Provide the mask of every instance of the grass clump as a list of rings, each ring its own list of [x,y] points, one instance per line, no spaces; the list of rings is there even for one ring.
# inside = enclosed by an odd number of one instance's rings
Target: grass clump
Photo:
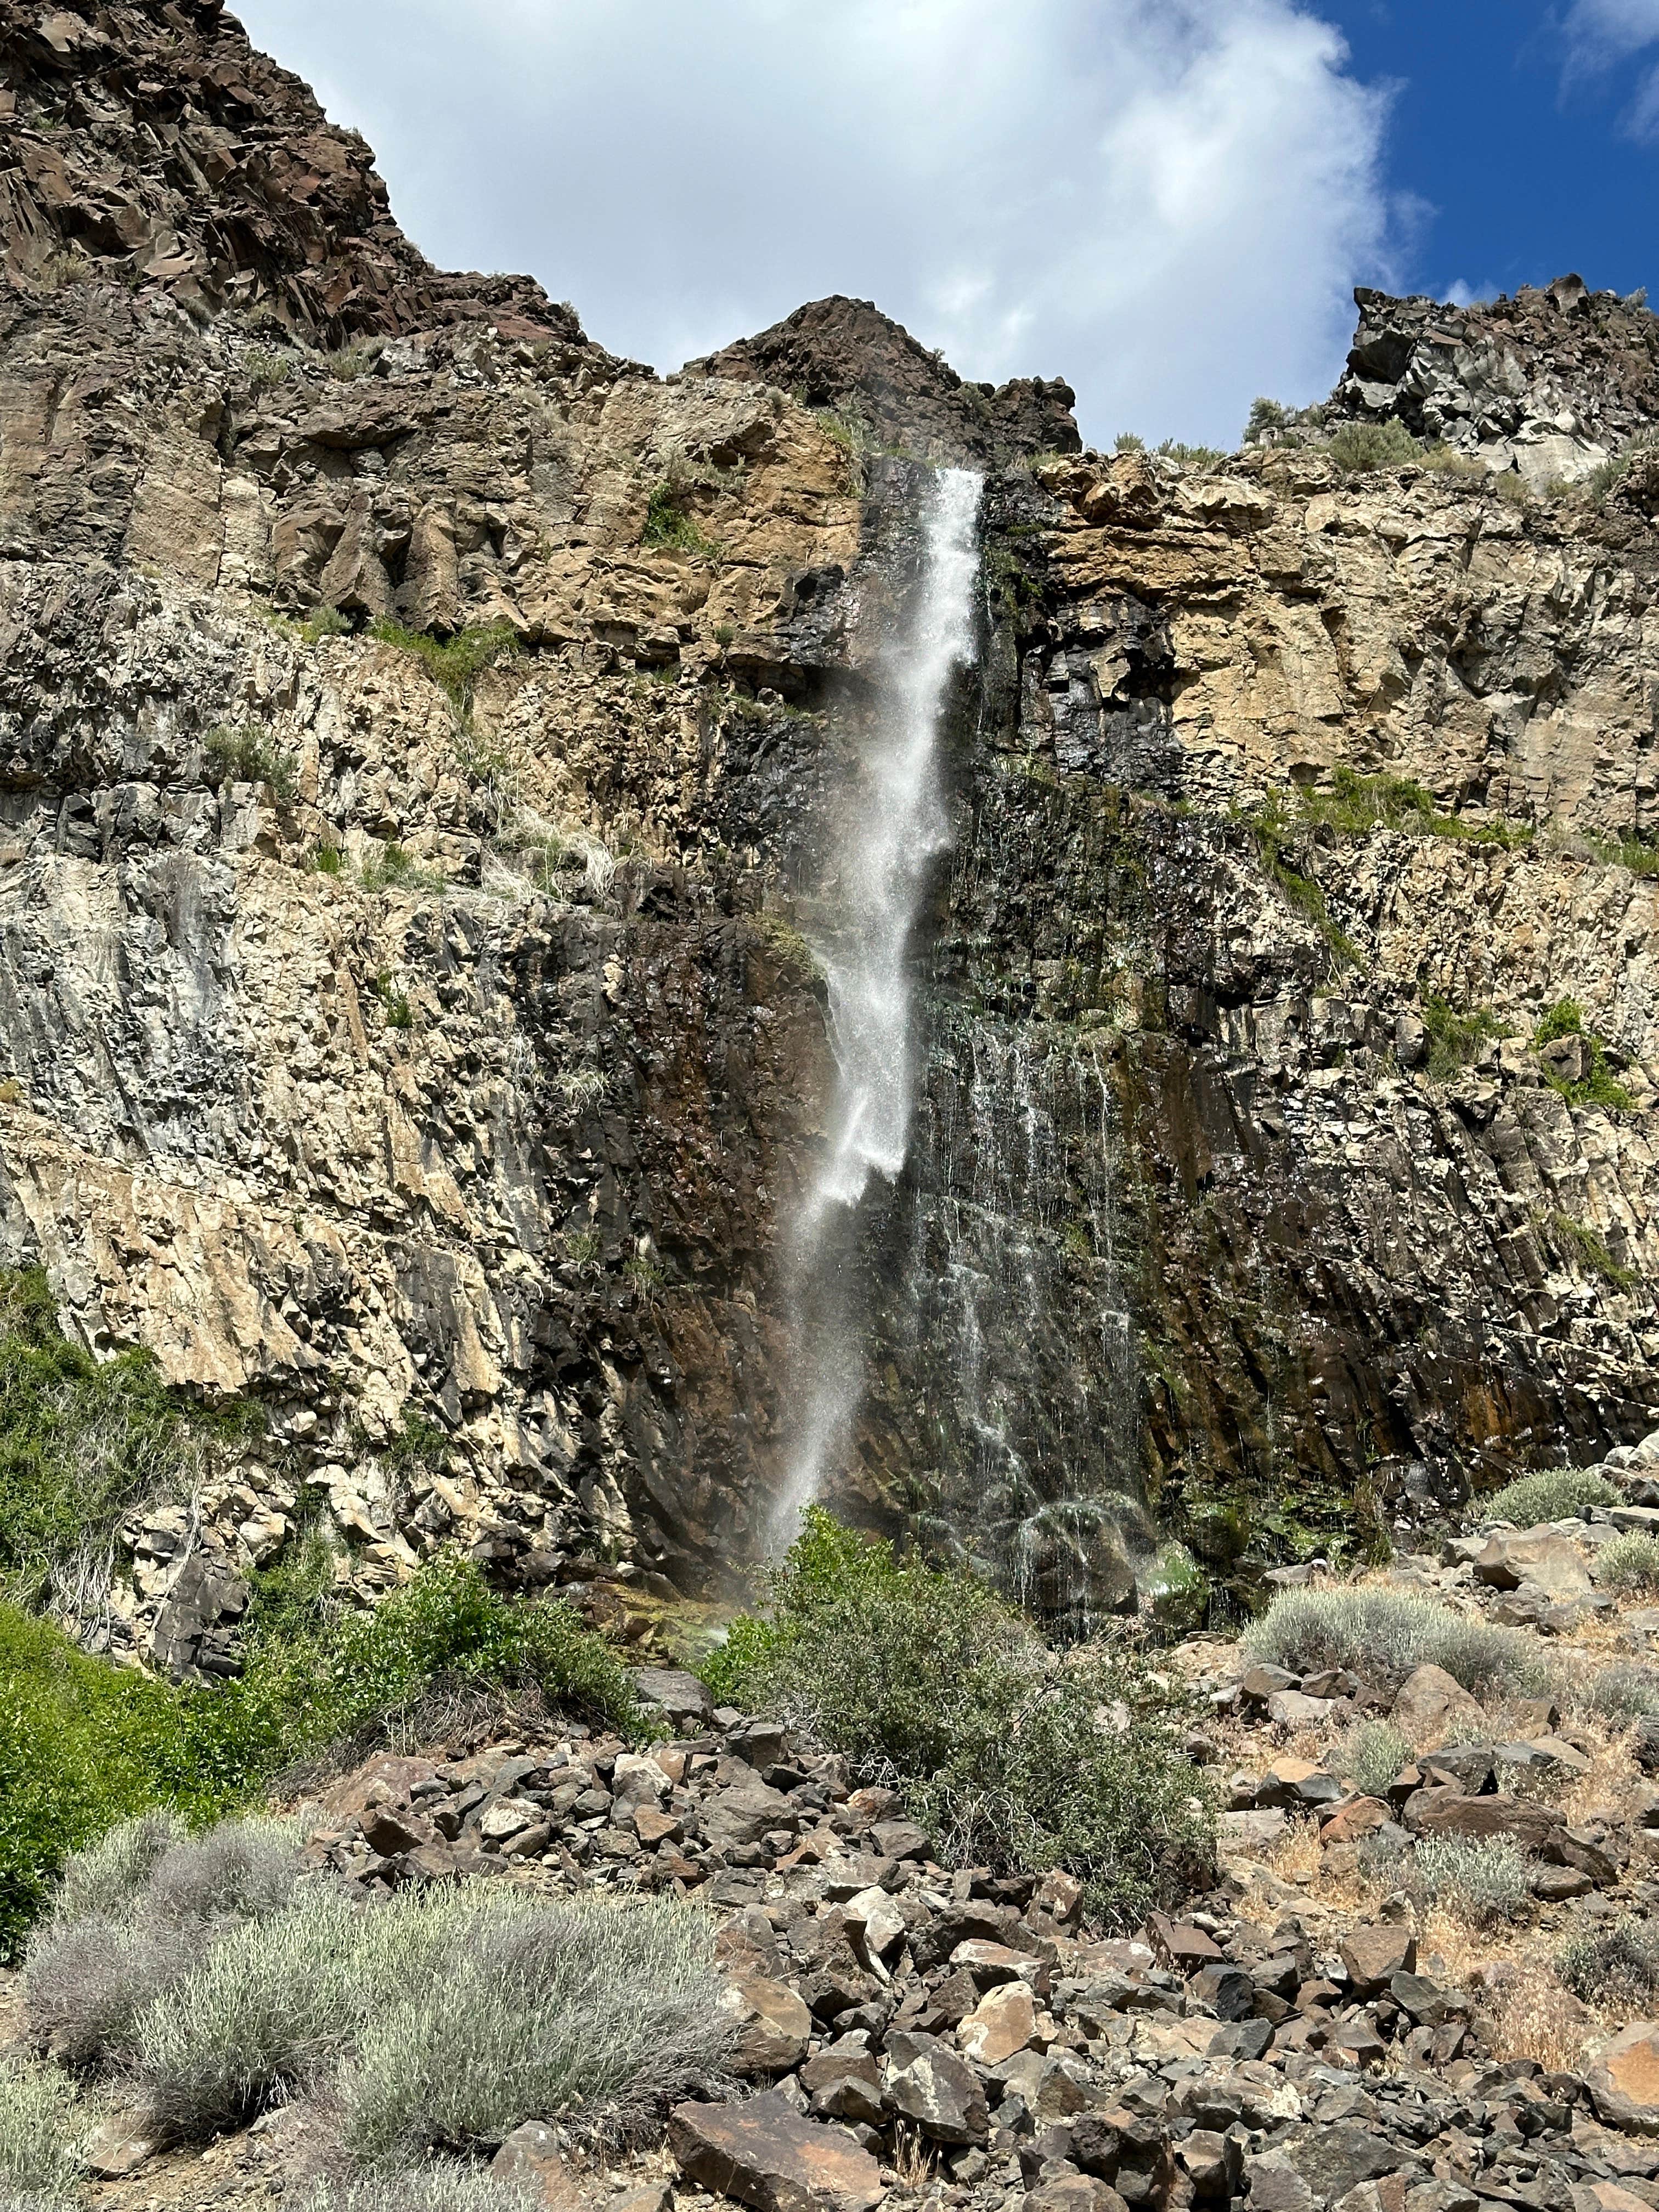
[[[1412,1763],[1416,1753],[1410,1740],[1384,1720],[1359,1723],[1340,1747],[1336,1771],[1347,1778],[1360,1793],[1381,1798],[1402,1769]]]
[[[1604,865],[1620,866],[1637,877],[1647,878],[1659,875],[1659,843],[1638,833],[1607,839],[1588,837],[1583,841]]]
[[[1659,432],[1648,428],[1635,433],[1615,454],[1598,465],[1583,481],[1583,490],[1596,505],[1602,504],[1629,473],[1632,462],[1642,454],[1659,448]]]
[[[719,550],[715,544],[706,537],[688,509],[690,487],[666,478],[654,486],[650,495],[640,541],[642,546],[669,549],[696,555],[710,555]]]
[[[1587,1509],[1616,1504],[1620,1495],[1615,1486],[1594,1469],[1565,1468],[1541,1470],[1514,1480],[1482,1503],[1479,1515],[1481,1522],[1504,1522],[1524,1528],[1581,1516]]]
[[[21,2212],[33,2206],[66,2208],[78,2201],[78,2185],[84,2167],[81,2147],[97,2120],[96,2108],[81,2096],[72,2078],[61,2069],[15,2053],[0,2058],[0,2203]]]
[[[131,2082],[147,2099],[149,2123],[167,2140],[201,2141],[295,2094],[319,2091],[337,2112],[346,2151],[365,2166],[496,2142],[526,2118],[558,2118],[604,2106],[659,2105],[696,2086],[720,2065],[735,2029],[719,2005],[710,1923],[678,1900],[550,1899],[485,1886],[442,1893],[404,1890],[372,1906],[326,1876],[300,1876],[295,1837],[273,1840],[270,1823],[229,1822],[197,1842],[171,1845],[125,1900],[122,1922],[64,1905],[32,1949],[27,1986],[32,2029],[57,2036],[67,2015],[76,2063]],[[186,1851],[196,1862],[168,1890],[168,1869]]]
[[[1508,1027],[1484,1006],[1462,1013],[1440,994],[1427,994],[1423,1000],[1423,1018],[1429,1042],[1427,1073],[1433,1081],[1446,1082],[1479,1056],[1486,1043],[1508,1035]]]
[[[220,788],[238,782],[264,784],[281,803],[293,800],[298,787],[294,764],[260,732],[251,728],[221,726],[208,732],[202,742],[206,779]]]
[[[51,1590],[60,1595],[108,1563],[121,1522],[141,1503],[179,1494],[201,1477],[203,1456],[210,1441],[208,1424],[193,1422],[145,1352],[135,1349],[100,1364],[62,1334],[45,1273],[33,1268],[0,1273],[0,1594],[34,1601]]]
[[[360,882],[364,889],[372,892],[394,888],[414,891],[443,891],[447,884],[441,872],[425,868],[396,840],[386,842],[377,858],[365,862],[360,871]]]
[[[1612,1111],[1634,1111],[1636,1101],[1610,1071],[1606,1041],[1584,1027],[1582,1007],[1569,995],[1556,1001],[1542,1013],[1534,1029],[1532,1043],[1534,1053],[1561,1039],[1573,1036],[1583,1039],[1588,1064],[1583,1075],[1571,1078],[1546,1067],[1545,1081],[1570,1103],[1596,1105]]]
[[[1533,1639],[1522,1632],[1496,1626],[1411,1591],[1364,1585],[1300,1589],[1281,1592],[1244,1635],[1245,1646],[1258,1656],[1300,1674],[1341,1666],[1371,1681],[1396,1685],[1424,1663],[1440,1667],[1474,1695],[1535,1695],[1548,1687],[1549,1671]]]
[[[1275,795],[1248,818],[1263,869],[1278,887],[1291,906],[1320,933],[1335,959],[1356,967],[1364,964],[1358,947],[1330,917],[1323,890],[1316,878],[1304,872],[1289,849],[1297,825],[1282,799]]]
[[[1022,1618],[972,1577],[900,1560],[889,1544],[867,1540],[812,1508],[800,1537],[767,1580],[765,1614],[739,1618],[706,1672],[716,1697],[781,1715],[846,1755],[860,1778],[898,1787],[945,1857],[1032,1872],[1062,1866],[1085,1880],[1094,1911],[1110,1919],[1131,1922],[1158,1901],[1172,1901],[1211,1864],[1213,1828],[1201,1781],[1182,1753],[1184,1697],[1121,1653],[1096,1650],[1057,1658]]]
[[[305,643],[313,645],[325,639],[350,634],[352,624],[342,611],[331,605],[322,605],[316,609],[299,627],[299,634]]]
[[[1610,1665],[1594,1676],[1583,1692],[1587,1709],[1617,1721],[1629,1721],[1659,1715],[1659,1670],[1627,1661]]]
[[[1619,1595],[1650,1596],[1659,1591],[1659,1539],[1645,1533],[1633,1532],[1616,1538],[1603,1547],[1597,1557],[1595,1578],[1599,1587]]]
[[[1506,1838],[1472,1839],[1443,1836],[1419,1839],[1414,1852],[1414,1885],[1430,1899],[1472,1928],[1489,1928],[1517,1917],[1526,1907],[1530,1896],[1530,1861],[1516,1844]]]
[[[377,641],[418,658],[463,716],[470,712],[474,685],[479,674],[505,659],[517,657],[522,649],[512,625],[505,621],[465,628],[446,641],[428,631],[414,630],[386,619],[373,624],[370,634]]]
[[[1573,1929],[1556,1956],[1556,1972],[1564,1986],[1582,2001],[1599,2006],[1645,2006],[1659,1985],[1659,1928],[1625,1915],[1607,1927],[1584,1921]]]
[[[1547,1217],[1547,1225],[1583,1270],[1599,1277],[1614,1288],[1629,1289],[1638,1281],[1636,1272],[1617,1261],[1599,1232],[1559,1210]]]
[[[1333,769],[1329,789],[1310,788],[1298,794],[1303,818],[1329,826],[1343,836],[1364,836],[1378,827],[1511,848],[1530,842],[1534,834],[1529,825],[1497,821],[1467,823],[1460,814],[1439,812],[1431,792],[1413,780],[1384,773],[1363,776],[1349,764],[1342,763]]]
[[[503,2181],[481,2166],[441,2158],[399,2170],[338,2177],[321,2176],[292,2200],[295,2212],[529,2212],[530,2201],[520,2185]]]

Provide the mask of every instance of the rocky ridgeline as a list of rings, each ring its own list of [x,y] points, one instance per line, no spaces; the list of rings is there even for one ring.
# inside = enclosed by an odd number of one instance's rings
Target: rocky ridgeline
[[[1400,299],[1363,288],[1356,292],[1360,325],[1328,411],[1328,419],[1399,420],[1416,435],[1473,454],[1494,471],[1515,470],[1535,486],[1583,477],[1637,435],[1659,426],[1659,322],[1642,298],[1593,291],[1571,274],[1545,287],[1522,287],[1513,297],[1459,307],[1420,297]]]

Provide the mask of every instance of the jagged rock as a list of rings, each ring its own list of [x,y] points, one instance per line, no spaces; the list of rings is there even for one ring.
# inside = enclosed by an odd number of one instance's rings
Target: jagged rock
[[[1598,2048],[1584,2077],[1599,2116],[1610,2126],[1651,2136],[1659,2134],[1659,2023],[1640,2020],[1630,2023]]]
[[[1036,2016],[1031,1991],[1022,1982],[1013,1981],[990,1990],[957,2028],[957,2039],[967,2058],[985,2068],[997,2067],[1028,2046],[1035,2034]]]
[[[669,2118],[669,2143],[684,2172],[716,2194],[737,2197],[762,2212],[871,2212],[884,2193],[876,2161],[842,2130],[804,2118],[775,2091],[740,2104],[720,2106],[688,2103],[677,2106]]]
[[[589,2199],[564,2160],[557,2132],[544,2122],[529,2121],[514,2130],[504,2141],[490,2162],[490,2172],[544,2212],[583,2212]]]
[[[1410,1929],[1401,1924],[1381,1923],[1355,1927],[1343,1938],[1338,1950],[1357,1997],[1363,1999],[1375,1996],[1399,1975],[1413,1975],[1416,1964],[1416,1939]]]
[[[1510,1591],[1531,1583],[1553,1600],[1580,1595],[1591,1588],[1590,1564],[1570,1539],[1547,1527],[1516,1534],[1493,1534],[1473,1563],[1475,1579],[1493,1588]]]
[[[935,2140],[953,2144],[983,2142],[989,2128],[986,2093],[967,2063],[937,2037],[894,2031],[888,2035],[884,2084],[885,2103]]]

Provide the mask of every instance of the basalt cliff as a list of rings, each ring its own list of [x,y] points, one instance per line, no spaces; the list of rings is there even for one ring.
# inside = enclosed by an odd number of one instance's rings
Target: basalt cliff
[[[210,0],[51,8],[0,3],[0,1247],[46,1273],[64,1326],[100,1354],[137,1345],[204,1402],[257,1401],[270,1437],[228,1480],[132,1528],[89,1637],[190,1667],[311,1500],[365,1590],[459,1540],[507,1583],[718,1593],[761,1548],[808,1360],[789,1291],[791,1237],[825,1146],[836,1063],[810,916],[893,615],[915,585],[919,489],[941,461],[983,473],[975,659],[952,678],[941,745],[949,830],[915,940],[919,1075],[906,1164],[866,1203],[847,1264],[861,1322],[862,1399],[825,1495],[845,1515],[982,1562],[1052,1613],[1095,1614],[1382,1534],[1527,1468],[1592,1460],[1659,1425],[1656,730],[1659,728],[1659,465],[1638,453],[1599,496],[1558,483],[1659,420],[1659,321],[1571,284],[1475,316],[1370,295],[1336,419],[1389,417],[1447,450],[1367,471],[1328,439],[1249,446],[1224,462],[1082,451],[1063,384],[968,385],[866,304],[831,300],[668,378],[609,356],[530,281],[437,273],[397,229],[369,154]]]

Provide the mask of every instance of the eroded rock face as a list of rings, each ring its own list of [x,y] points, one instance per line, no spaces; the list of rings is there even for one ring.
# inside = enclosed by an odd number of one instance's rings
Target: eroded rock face
[[[793,1440],[789,1231],[823,1145],[832,1057],[803,892],[822,880],[831,791],[856,771],[877,657],[916,568],[918,462],[850,459],[823,405],[911,424],[908,445],[985,466],[983,622],[945,733],[952,831],[924,930],[926,1073],[905,1174],[868,1206],[850,1275],[869,1327],[868,1392],[834,1504],[976,1559],[1048,1611],[1087,1619],[1134,1604],[1167,1521],[1215,1568],[1460,1493],[1471,1470],[1593,1454],[1655,1425],[1654,882],[1605,855],[1659,825],[1652,768],[1659,542],[1640,503],[1519,507],[1430,471],[1345,479],[1310,451],[1252,453],[1222,471],[1076,453],[1063,386],[977,391],[858,302],[826,301],[669,382],[605,356],[520,287],[460,296],[391,227],[366,151],[207,5],[181,9],[165,55],[149,11],[0,12],[15,68],[0,351],[0,1248],[46,1265],[66,1324],[99,1350],[142,1343],[180,1386],[267,1405],[289,1470],[240,1469],[204,1498],[200,1530],[131,1529],[131,1634],[198,1672],[223,1659],[240,1577],[280,1553],[312,1493],[369,1588],[456,1540],[507,1579],[580,1582],[601,1561],[702,1587],[751,1553]],[[1301,810],[1347,771],[1415,780],[1424,805],[1345,823]],[[97,228],[118,202],[180,241],[157,258]],[[166,100],[190,159],[153,164],[148,101]],[[1590,1032],[1530,1048],[1542,1010],[1570,996]],[[502,650],[468,676],[432,648],[489,629]],[[344,361],[289,339],[372,334]],[[1443,1012],[1475,1024],[1448,1059]]]

